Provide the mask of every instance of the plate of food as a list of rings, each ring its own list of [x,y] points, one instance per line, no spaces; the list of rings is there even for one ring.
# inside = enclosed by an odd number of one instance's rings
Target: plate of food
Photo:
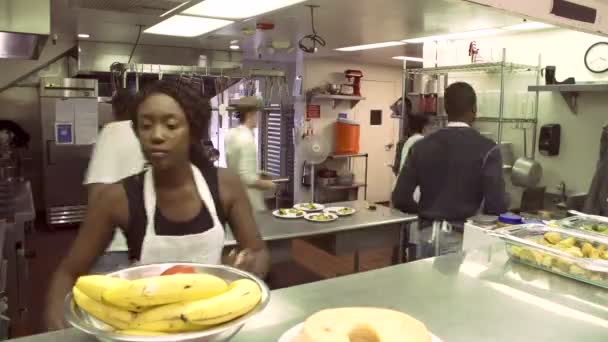
[[[339,216],[348,216],[352,215],[356,213],[356,209],[348,207],[330,207],[325,209],[326,212],[328,212],[336,214]]]
[[[320,212],[318,213],[310,213],[305,215],[304,218],[309,221],[314,222],[318,222],[323,223],[330,222],[334,221],[338,219],[338,215],[337,215],[333,213],[325,212]]]
[[[443,342],[439,338],[428,331],[424,324],[403,313],[387,309],[369,308],[339,308],[319,311],[311,316],[304,322],[300,323],[288,330],[279,338],[278,342],[287,342],[345,340],[354,335],[359,336],[364,340],[396,340],[401,340],[401,336],[409,336],[408,341],[423,342]],[[375,319],[376,315],[384,319]]]
[[[293,206],[294,209],[301,210],[305,212],[316,212],[321,211],[325,208],[324,205],[315,203],[299,203]]]
[[[304,211],[292,208],[287,208],[289,209],[279,209],[272,212],[273,216],[280,218],[287,219],[295,219],[303,217],[306,213]]]

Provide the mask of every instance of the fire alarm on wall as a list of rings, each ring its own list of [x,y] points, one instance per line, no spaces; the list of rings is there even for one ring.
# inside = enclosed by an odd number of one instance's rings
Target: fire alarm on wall
[[[256,29],[261,30],[272,30],[275,28],[275,24],[273,23],[263,22],[259,22],[257,23],[256,24]]]

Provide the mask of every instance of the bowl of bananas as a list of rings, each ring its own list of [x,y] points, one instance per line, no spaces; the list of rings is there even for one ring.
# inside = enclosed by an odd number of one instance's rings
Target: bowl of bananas
[[[65,307],[65,318],[72,326],[105,342],[123,341],[128,342],[207,341],[226,341],[238,333],[247,322],[264,309],[270,299],[270,291],[263,281],[251,274],[231,267],[220,265],[207,265],[192,263],[166,263],[138,266],[125,269],[106,275],[89,275],[80,277],[70,293],[66,296]]]

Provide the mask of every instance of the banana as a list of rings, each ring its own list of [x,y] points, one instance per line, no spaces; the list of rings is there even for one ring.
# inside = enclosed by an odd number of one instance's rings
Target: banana
[[[137,324],[137,323],[132,324],[130,328],[140,331],[162,332],[169,333],[179,333],[199,331],[205,329],[205,327],[198,325],[192,324],[184,321],[178,318],[178,319],[158,321],[156,322],[150,322]]]
[[[119,334],[137,336],[162,336],[169,335],[166,333],[150,331],[144,331],[129,329],[125,329],[127,330],[120,330],[116,332]]]
[[[85,294],[92,299],[101,302],[102,300],[102,295],[106,290],[123,286],[129,282],[128,280],[119,278],[102,275],[89,275],[85,276],[82,276],[77,279],[75,286],[76,287]]]
[[[204,320],[192,321],[192,324],[200,326],[209,326],[218,325],[232,320],[242,316],[246,314],[250,311],[256,306],[259,301],[254,303],[249,301],[249,305],[244,306],[225,315],[214,318]]]
[[[206,274],[177,274],[173,275],[153,277],[134,280],[120,287],[109,289],[103,293],[103,301],[123,308],[126,302],[130,305],[145,306],[154,306],[187,301],[191,301],[209,298],[220,294],[226,291],[228,287],[225,281],[218,277]]]
[[[107,305],[96,301],[85,294],[78,288],[74,287],[73,290],[74,300],[78,306],[91,315],[100,320],[118,329],[127,329],[135,317],[134,313]]]
[[[164,305],[152,308],[144,312],[140,313],[136,319],[134,320],[133,324],[138,325],[148,323],[152,323],[160,321],[166,321],[177,320],[181,319],[181,316],[186,307],[189,305],[189,302],[183,302],[177,303]]]
[[[103,295],[106,291],[116,289],[123,288],[131,283],[129,280],[103,275],[88,275],[79,277],[75,285],[75,287],[92,299],[99,302],[104,303]],[[123,309],[135,312],[140,312],[144,309],[142,306],[126,302],[120,302],[117,306]]]
[[[242,279],[232,282],[230,285],[228,291],[212,298],[188,303],[181,317],[188,322],[204,325],[211,325],[223,323],[245,314],[255,307],[260,301],[262,293],[260,288],[254,281],[247,279]]]

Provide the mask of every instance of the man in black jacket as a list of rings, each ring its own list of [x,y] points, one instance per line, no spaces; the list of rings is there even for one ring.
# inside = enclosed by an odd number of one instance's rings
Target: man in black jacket
[[[464,223],[466,219],[477,214],[483,203],[483,213],[497,215],[505,212],[507,208],[504,182],[502,174],[502,161],[499,149],[495,142],[484,137],[470,126],[476,118],[476,93],[468,83],[459,82],[451,85],[445,90],[445,106],[449,122],[446,128],[438,131],[417,142],[410,151],[404,167],[398,179],[392,198],[395,207],[405,212],[418,214],[420,218],[419,236],[415,238],[419,243],[419,257],[425,257],[459,251],[462,245],[462,235]],[[414,189],[419,185],[421,194],[420,202],[416,203],[413,198]]]

